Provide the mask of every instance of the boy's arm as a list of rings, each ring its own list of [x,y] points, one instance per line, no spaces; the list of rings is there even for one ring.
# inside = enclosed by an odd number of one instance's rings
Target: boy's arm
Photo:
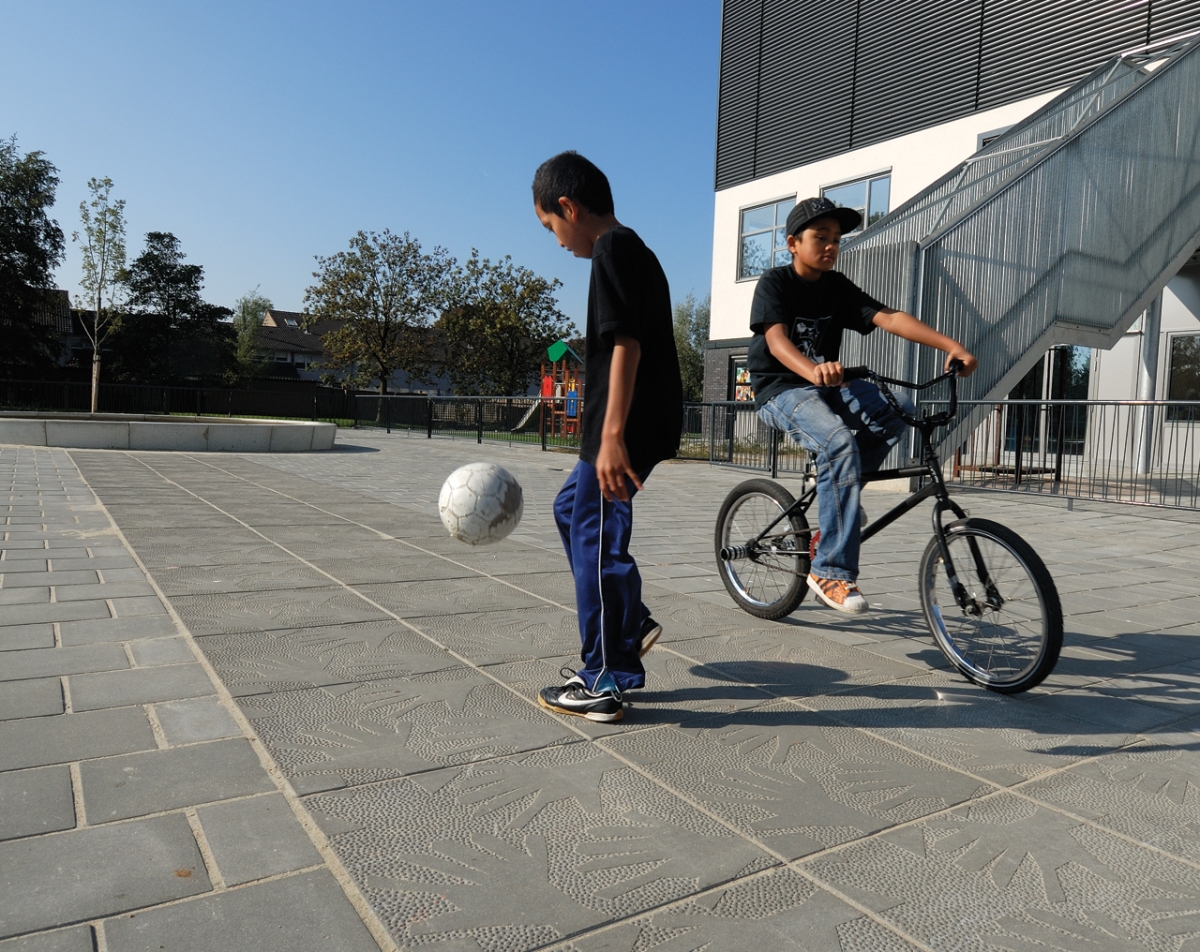
[[[781,323],[767,324],[764,334],[771,355],[786,367],[817,386],[839,386],[842,381],[843,365],[838,361],[816,363],[803,354],[789,338],[787,326]]]
[[[888,308],[884,308],[876,312],[872,320],[876,326],[905,339],[941,350],[947,354],[945,368],[948,372],[951,361],[958,360],[964,364],[959,376],[968,377],[978,366],[978,360],[958,342],[938,332],[908,313]]]
[[[641,353],[640,342],[635,338],[618,333],[614,335],[614,346],[610,367],[608,395],[599,451],[596,460],[596,468],[601,492],[606,500],[628,501],[629,495],[625,480],[627,476],[640,491],[642,485],[629,460],[624,437],[627,420],[632,401],[636,375]]]

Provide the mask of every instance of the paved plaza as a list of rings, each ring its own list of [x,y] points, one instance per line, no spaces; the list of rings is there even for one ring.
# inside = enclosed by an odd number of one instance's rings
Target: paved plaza
[[[1046,684],[1024,696],[995,696],[950,673],[928,635],[917,602],[916,565],[929,535],[928,503],[864,545],[862,585],[873,607],[867,618],[843,618],[807,599],[788,620],[767,623],[737,611],[714,572],[712,526],[724,493],[751,474],[687,461],[660,465],[637,500],[634,544],[650,608],[666,630],[621,724],[601,725],[540,710],[535,694],[578,656],[573,590],[550,505],[574,458],[534,448],[341,430],[335,451],[315,455],[196,454],[0,447],[0,817],[0,952],[323,952],[428,948],[453,952],[647,952],[961,950],[1200,951],[1200,514],[977,493],[960,496],[971,512],[1012,526],[1035,546],[1056,578],[1066,615],[1064,656]],[[525,520],[507,541],[476,550],[449,539],[436,516],[436,491],[451,469],[475,459],[499,462],[525,487]],[[899,497],[876,489],[865,497],[873,515]]]

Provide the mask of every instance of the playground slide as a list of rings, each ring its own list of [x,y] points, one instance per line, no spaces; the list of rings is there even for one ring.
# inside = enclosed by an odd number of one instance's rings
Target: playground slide
[[[530,406],[520,421],[512,428],[510,432],[515,433],[519,433],[523,432],[531,420],[536,414],[539,408],[539,402],[533,402]]]

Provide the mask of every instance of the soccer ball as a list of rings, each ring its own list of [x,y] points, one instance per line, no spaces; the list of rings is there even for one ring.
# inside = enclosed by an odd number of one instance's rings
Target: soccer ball
[[[508,471],[492,463],[470,463],[456,470],[447,478],[441,489],[438,503],[441,520],[452,537],[472,546],[496,542],[507,536],[519,523],[523,510],[523,494],[520,485]]]

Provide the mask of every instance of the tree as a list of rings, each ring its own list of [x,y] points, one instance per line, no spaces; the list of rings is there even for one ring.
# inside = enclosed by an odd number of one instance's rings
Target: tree
[[[359,231],[350,241],[350,249],[331,256],[317,256],[318,270],[312,273],[317,282],[305,292],[306,328],[326,319],[344,322],[340,328],[323,335],[324,365],[339,375],[345,384],[365,387],[378,380],[380,393],[386,395],[390,376],[399,369],[416,379],[427,379],[433,362],[429,330],[430,320],[447,302],[455,263],[444,249],[436,246],[430,254],[422,252],[419,242],[407,233],[395,235],[386,230],[381,233]]]
[[[242,377],[255,377],[262,373],[266,363],[265,359],[260,356],[258,343],[263,320],[266,314],[273,306],[271,300],[261,294],[257,287],[240,297],[235,304],[232,321],[234,331],[236,338],[236,356],[237,376]]]
[[[560,310],[553,293],[562,283],[557,279],[547,280],[528,269],[513,264],[509,255],[496,262],[480,258],[475,249],[458,278],[454,306],[445,312],[435,325],[440,333],[441,357],[438,370],[447,375],[456,394],[524,394],[536,376],[548,345],[574,331]]]
[[[228,368],[233,363],[233,329],[224,319],[232,314],[229,309],[205,302],[202,297],[203,266],[185,263],[179,240],[170,232],[148,232],[144,250],[122,274],[121,279],[127,292],[128,315],[113,341],[114,359],[122,375],[131,379],[152,380],[178,379],[183,376],[212,375]]]
[[[703,301],[698,302],[690,291],[682,301],[677,302],[673,309],[673,327],[683,386],[683,398],[685,402],[703,402],[704,365],[704,349],[709,336],[710,310],[711,295],[706,295]]]
[[[52,271],[61,262],[64,249],[64,235],[58,224],[48,216],[59,181],[56,167],[36,151],[20,156],[15,137],[0,143],[0,371],[9,376],[18,367],[46,368],[53,363],[59,344],[53,325],[37,319],[43,291],[53,287]]]
[[[123,288],[121,281],[125,264],[125,241],[124,200],[113,200],[111,194],[113,183],[109,177],[99,180],[93,177],[88,183],[92,201],[80,203],[80,215],[83,228],[83,242],[79,232],[73,232],[72,241],[82,243],[83,275],[81,282],[85,299],[93,308],[91,320],[82,323],[93,348],[91,412],[97,412],[99,376],[101,361],[101,346],[120,324],[120,306]]]

